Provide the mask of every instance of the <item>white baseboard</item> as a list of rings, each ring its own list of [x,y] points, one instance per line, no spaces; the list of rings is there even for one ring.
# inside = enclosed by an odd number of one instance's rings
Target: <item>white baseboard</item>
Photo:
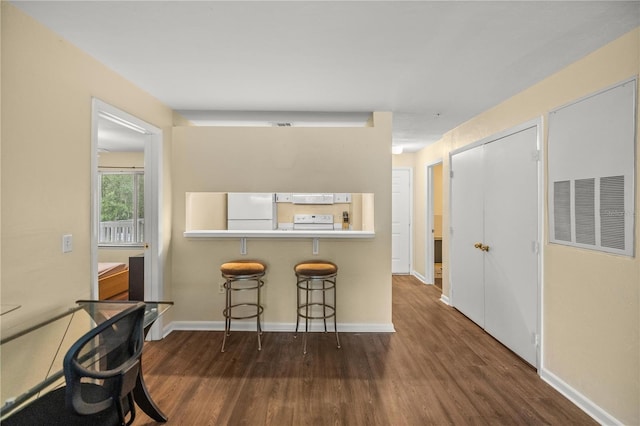
[[[423,275],[414,270],[415,271],[412,271],[411,275],[415,277],[419,280],[424,284],[427,284],[426,279]]]
[[[623,423],[618,420],[585,396],[548,370],[541,368],[539,372],[540,377],[546,382],[563,395],[595,420],[601,424],[613,426],[623,425]]]
[[[412,275],[422,282],[423,284],[428,285],[433,285],[435,284],[430,284],[426,282],[426,278],[422,275],[416,271],[412,271]],[[440,301],[445,304],[449,306],[450,306],[449,300],[448,296],[442,295],[441,296]]]
[[[174,331],[220,331],[224,330],[224,321],[173,321],[167,326],[165,336]],[[337,327],[339,332],[354,333],[394,333],[395,329],[392,323],[371,324],[367,323],[362,324],[358,323],[338,323]],[[265,323],[261,325],[265,332],[293,332],[295,329],[295,323]],[[256,331],[256,325],[254,321],[249,322],[245,321],[232,321],[231,330],[244,331]],[[324,325],[319,321],[312,321],[310,328],[310,332],[324,332]],[[333,329],[333,324],[327,324],[329,332]],[[301,326],[299,330],[303,330]]]

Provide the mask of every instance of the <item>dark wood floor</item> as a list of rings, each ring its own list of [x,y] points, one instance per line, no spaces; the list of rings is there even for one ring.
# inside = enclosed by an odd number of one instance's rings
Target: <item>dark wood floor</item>
[[[594,421],[539,378],[535,370],[489,336],[458,312],[439,301],[440,291],[433,286],[426,286],[409,276],[393,276],[393,321],[397,333],[341,333],[342,349],[336,349],[333,334],[313,333],[309,341],[309,353],[302,355],[301,341],[294,339],[292,333],[264,333],[263,350],[258,353],[254,333],[233,332],[227,343],[227,352],[220,353],[223,332],[173,332],[162,341],[147,343],[143,357],[143,368],[150,393],[169,418],[168,425],[503,425],[596,425]],[[139,410],[135,426],[156,424]]]

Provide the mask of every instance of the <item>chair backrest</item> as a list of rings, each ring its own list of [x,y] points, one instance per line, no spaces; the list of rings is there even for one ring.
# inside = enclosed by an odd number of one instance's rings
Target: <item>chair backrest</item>
[[[129,423],[133,421],[135,411],[131,394],[137,379],[144,340],[143,333],[143,324],[145,308],[145,303],[138,303],[103,322],[80,338],[68,351],[63,362],[66,384],[66,407],[79,415],[92,415],[115,406],[119,411],[120,420],[124,424],[125,412],[131,410],[132,417]],[[128,397],[129,407],[122,406],[124,397]]]

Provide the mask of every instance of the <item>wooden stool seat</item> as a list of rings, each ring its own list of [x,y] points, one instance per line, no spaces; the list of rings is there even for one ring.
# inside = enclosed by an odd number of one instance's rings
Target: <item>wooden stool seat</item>
[[[334,263],[330,262],[322,261],[315,261],[313,262],[305,262],[297,264],[294,269],[297,275],[314,276],[324,276],[331,275],[337,273],[337,267]]]
[[[243,261],[233,261],[222,264],[220,268],[222,274],[232,276],[238,276],[259,274],[264,273],[266,269],[266,265],[260,261],[246,260],[248,261],[241,260]]]

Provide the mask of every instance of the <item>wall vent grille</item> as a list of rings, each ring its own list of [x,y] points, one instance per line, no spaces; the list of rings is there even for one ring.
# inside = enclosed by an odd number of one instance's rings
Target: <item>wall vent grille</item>
[[[565,241],[571,241],[571,202],[570,181],[561,181],[557,182],[554,182],[554,231],[555,239]]]
[[[606,247],[623,250],[625,247],[625,220],[624,195],[624,176],[612,176],[600,178],[600,211],[601,233],[601,246]]]
[[[595,212],[595,178],[581,179],[575,181],[575,200],[576,242],[583,244],[596,245]]]

